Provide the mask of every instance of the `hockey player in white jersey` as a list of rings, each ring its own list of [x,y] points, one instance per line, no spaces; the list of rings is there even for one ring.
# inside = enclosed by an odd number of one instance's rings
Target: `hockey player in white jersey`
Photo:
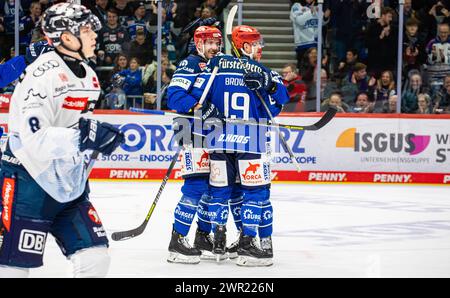
[[[87,172],[85,159],[94,150],[106,155],[111,154],[124,140],[123,134],[112,125],[85,118],[93,109],[100,93],[100,88],[96,73],[84,61],[94,55],[96,32],[101,27],[99,19],[82,5],[70,3],[60,3],[48,8],[43,17],[42,28],[47,38],[56,50],[43,54],[27,67],[12,97],[9,115],[9,137],[2,161],[0,176],[0,185],[2,192],[0,231],[0,277],[28,277],[29,269],[41,266],[48,232],[54,236],[64,255],[73,262],[73,277],[104,277],[107,273],[110,261],[107,250],[108,242],[101,220],[88,198]]]

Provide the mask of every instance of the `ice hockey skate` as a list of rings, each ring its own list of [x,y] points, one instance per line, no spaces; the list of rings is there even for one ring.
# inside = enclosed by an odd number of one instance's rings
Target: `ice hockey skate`
[[[236,259],[238,256],[237,252],[239,245],[239,241],[241,233],[241,231],[239,231],[237,235],[237,240],[233,242],[230,246],[228,246],[226,250],[228,255],[228,258],[231,259]]]
[[[238,257],[236,263],[238,266],[253,267],[259,267],[272,266],[273,262],[271,255],[257,246],[257,238],[245,235],[242,235],[239,240],[239,246],[237,251]]]
[[[218,225],[216,228],[214,235],[213,248],[213,253],[215,256],[217,263],[227,257],[225,255],[226,253],[226,227],[222,225]]]
[[[194,243],[194,248],[196,248],[201,251],[201,260],[216,260],[216,256],[213,253],[213,238],[211,234],[197,229],[195,238]],[[220,260],[225,260],[228,256],[225,254],[220,257]]]
[[[171,263],[194,264],[198,264],[200,261],[201,251],[198,249],[190,245],[187,238],[183,236],[174,230],[173,229],[171,240],[169,246],[169,255],[167,261]]]

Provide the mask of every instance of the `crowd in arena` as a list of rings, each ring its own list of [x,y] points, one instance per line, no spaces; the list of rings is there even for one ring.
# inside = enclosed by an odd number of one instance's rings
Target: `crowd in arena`
[[[322,69],[320,73],[322,106],[323,111],[330,105],[337,106],[340,112],[355,113],[395,113],[398,99],[396,84],[398,29],[398,1],[384,0],[378,17],[369,15],[371,2],[357,0],[325,0],[324,4]],[[156,77],[158,64],[156,60],[157,20],[157,8],[153,0],[138,1],[122,0],[87,0],[80,3],[91,9],[102,22],[103,27],[97,37],[96,64],[103,91],[100,109],[125,109],[131,106],[156,109]],[[406,0],[404,6],[403,53],[401,113],[436,114],[450,112],[450,0]],[[317,50],[318,22],[318,8],[316,0],[291,0],[290,18],[292,22],[295,42],[292,48],[296,52],[297,63],[287,63],[281,73],[292,100],[284,107],[286,112],[316,111]],[[223,11],[231,0],[163,0],[162,5],[162,58],[160,63],[162,72],[162,91],[168,86],[178,62],[194,49],[192,38],[193,31],[200,25],[217,25],[223,29]],[[58,0],[23,0],[20,9],[20,54],[24,53],[28,45],[43,39],[42,33],[36,28],[44,10]],[[0,49],[3,61],[10,59],[14,54],[14,0],[1,0],[0,5]],[[107,101],[110,93],[121,95],[122,101]],[[13,92],[14,84],[5,87],[2,92]],[[164,95],[161,104],[162,109],[167,108]]]
[[[338,106],[339,112],[356,113],[395,113],[398,99],[396,83],[397,67],[398,26],[399,22],[398,1],[379,1],[382,5],[377,18],[375,11],[370,16],[371,4],[364,1],[340,0],[342,1],[324,1],[324,15],[322,32],[324,37],[321,82],[322,108],[332,105]],[[403,52],[401,112],[425,114],[450,112],[450,37],[449,33],[450,9],[450,1],[436,1],[406,0],[404,5]],[[298,111],[315,111],[315,95],[317,55],[317,44],[318,26],[312,26],[312,20],[317,19],[317,1],[312,0],[292,1],[290,18],[293,23],[298,64],[287,64],[282,73],[289,86],[292,101],[291,110]]]

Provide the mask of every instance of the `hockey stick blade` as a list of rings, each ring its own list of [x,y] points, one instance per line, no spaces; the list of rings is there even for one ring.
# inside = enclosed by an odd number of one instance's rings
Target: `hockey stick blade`
[[[238,9],[238,5],[234,5],[230,10],[228,16],[226,24],[226,35],[231,35],[232,33],[233,23],[236,13]]]
[[[134,229],[125,231],[121,231],[112,233],[111,238],[115,241],[120,241],[127,240],[133,238],[142,234],[146,227],[154,210],[159,199],[163,191],[173,169],[175,165],[179,155],[182,147],[179,147],[173,157],[165,176],[164,177],[158,192],[144,221],[140,226]]]
[[[331,106],[322,117],[315,124],[303,126],[301,125],[295,125],[283,124],[277,123],[272,125],[260,123],[253,121],[238,119],[233,119],[227,118],[223,119],[225,122],[233,124],[259,125],[261,126],[277,128],[278,127],[284,128],[292,130],[304,130],[315,131],[320,129],[333,119],[337,111],[334,107]],[[200,120],[200,118],[189,114],[185,114],[173,112],[169,112],[157,110],[151,110],[139,108],[130,108],[130,111],[135,113],[166,116],[177,117],[183,117],[183,118]]]
[[[330,106],[325,113],[315,124],[303,127],[303,130],[315,131],[320,129],[330,122],[333,119],[337,112],[337,110],[334,106]]]
[[[139,235],[142,234],[145,229],[148,222],[146,219],[138,228],[136,228],[131,230],[118,232],[114,232],[111,236],[111,238],[115,241],[121,241],[130,239]]]

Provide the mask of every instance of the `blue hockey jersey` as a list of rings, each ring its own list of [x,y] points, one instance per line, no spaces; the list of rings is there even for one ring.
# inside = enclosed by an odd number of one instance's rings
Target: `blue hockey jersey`
[[[198,100],[190,94],[199,75],[206,69],[207,61],[199,55],[192,54],[180,62],[174,74],[167,90],[168,98],[168,107],[173,110],[177,111],[179,113],[187,113],[197,104]]]
[[[206,98],[215,105],[222,114],[227,118],[249,120],[253,120],[257,122],[267,122],[270,118],[256,92],[249,90],[245,84],[242,76],[247,72],[270,72],[276,85],[275,92],[271,94],[265,90],[260,90],[259,92],[274,117],[280,113],[283,105],[289,101],[289,96],[286,88],[283,84],[279,74],[271,70],[254,60],[241,59],[242,63],[235,57],[228,55],[221,55],[215,57],[209,61],[206,71],[200,75],[194,83],[194,87],[191,93],[194,98],[200,98],[207,84],[212,70],[215,66],[219,66],[219,71],[211,86]],[[208,145],[209,149],[222,149],[236,151],[264,153],[266,149],[267,133],[267,128],[260,126],[244,125],[226,125],[222,131],[215,129],[212,133],[208,134]]]

